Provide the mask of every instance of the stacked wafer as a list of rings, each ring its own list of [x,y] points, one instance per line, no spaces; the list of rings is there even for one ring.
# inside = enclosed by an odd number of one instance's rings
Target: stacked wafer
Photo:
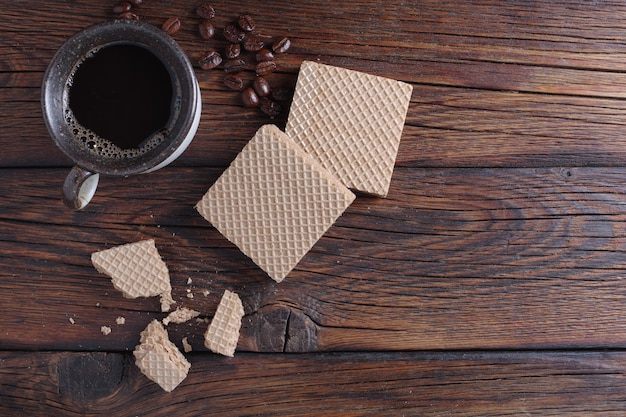
[[[140,335],[140,343],[133,352],[136,364],[143,374],[153,381],[160,385],[165,391],[170,392],[180,384],[186,377],[190,368],[190,364],[174,344],[169,340],[167,332],[159,321],[153,320]]]
[[[270,124],[262,127],[195,207],[200,214],[277,282],[281,282],[354,200],[355,196],[349,189],[379,196],[387,196],[412,89],[409,84],[351,70],[305,61],[302,65],[296,86],[285,133]]]

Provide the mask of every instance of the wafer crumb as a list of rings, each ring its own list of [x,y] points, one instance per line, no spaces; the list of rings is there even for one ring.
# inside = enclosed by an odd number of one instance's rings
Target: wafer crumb
[[[68,319],[71,324],[75,324],[75,320],[71,317]]]
[[[184,307],[178,308],[162,320],[163,324],[167,326],[170,323],[175,323],[180,324],[197,317],[200,315],[200,312]]]
[[[105,336],[110,334],[112,330],[111,331],[111,327],[107,326],[101,326],[101,330],[100,328],[102,334],[105,335]]]
[[[121,325],[125,324],[125,318],[121,316],[118,316],[116,320],[116,324]]]
[[[192,351],[193,350],[191,345],[188,342],[188,338],[186,337],[185,336],[182,340],[183,348],[186,354]]]

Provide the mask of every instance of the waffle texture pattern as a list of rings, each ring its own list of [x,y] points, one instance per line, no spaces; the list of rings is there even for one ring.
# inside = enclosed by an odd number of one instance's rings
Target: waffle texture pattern
[[[109,276],[115,288],[122,292],[125,297],[129,298],[161,296],[162,311],[169,311],[169,305],[174,302],[171,297],[171,286],[168,268],[159,255],[153,239],[130,243],[93,253],[91,257],[92,263],[98,271]]]
[[[216,353],[227,356],[233,357],[239,337],[242,320],[244,313],[242,302],[237,294],[226,289],[218,306],[215,314],[205,333],[205,347]]]
[[[387,196],[413,87],[406,83],[361,72],[313,62],[305,61],[301,66],[285,131],[288,136],[314,157],[333,175],[343,182],[348,188],[383,197]]]
[[[281,282],[326,231],[355,199],[355,195],[329,173],[317,162],[274,125],[266,125],[261,127],[232,163],[208,191],[196,206],[200,214],[277,282]]]
[[[169,339],[167,332],[159,321],[153,320],[140,335],[140,344],[135,347],[134,354],[136,364],[143,374],[151,380],[159,385],[165,391],[170,392],[178,386],[186,377],[190,368],[190,364],[179,350]]]

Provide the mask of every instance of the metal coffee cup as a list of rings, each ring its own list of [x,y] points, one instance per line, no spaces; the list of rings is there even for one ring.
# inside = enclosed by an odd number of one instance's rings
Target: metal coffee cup
[[[193,139],[199,124],[201,113],[201,98],[200,89],[191,64],[182,48],[168,35],[158,28],[143,22],[128,20],[115,20],[86,28],[66,41],[55,54],[44,75],[41,100],[44,119],[52,140],[75,164],[66,178],[62,189],[63,201],[69,208],[82,209],[87,205],[96,191],[100,174],[122,176],[152,172],[168,165],[180,156]],[[89,130],[90,126],[81,126],[74,116],[70,107],[70,93],[74,77],[82,64],[106,48],[120,45],[131,45],[142,48],[157,58],[169,74],[170,86],[166,86],[171,93],[169,115],[163,127],[148,137],[138,139],[142,144],[133,149],[111,152],[93,146],[93,141],[85,140],[85,135],[98,136]],[[107,145],[108,137],[96,138]]]

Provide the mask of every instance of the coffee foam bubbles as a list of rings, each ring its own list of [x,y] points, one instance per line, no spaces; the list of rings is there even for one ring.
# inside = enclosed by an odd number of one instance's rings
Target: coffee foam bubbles
[[[65,111],[65,121],[69,128],[76,142],[82,147],[91,153],[101,157],[112,159],[121,159],[138,157],[151,151],[163,142],[169,135],[169,130],[165,128],[155,133],[141,143],[139,147],[125,149],[120,147],[108,140],[99,136],[89,129],[83,126],[78,122],[71,109],[68,106]]]

